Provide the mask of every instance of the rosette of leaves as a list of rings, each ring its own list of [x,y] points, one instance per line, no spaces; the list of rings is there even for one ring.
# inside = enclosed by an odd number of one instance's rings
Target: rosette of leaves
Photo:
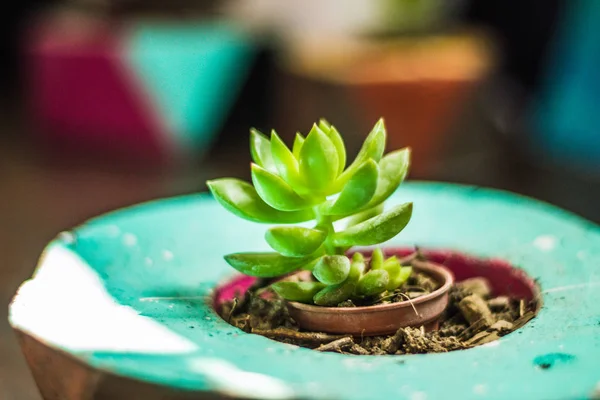
[[[227,263],[244,274],[266,278],[283,276],[301,269],[311,270],[315,280],[310,282],[279,281],[272,285],[273,289],[287,300],[329,306],[357,297],[372,296],[396,289],[406,281],[410,274],[410,267],[403,267],[394,256],[385,260],[380,249],[375,250],[368,265],[361,253],[355,253],[351,259],[345,255],[351,247],[377,245],[394,237],[408,224],[412,213],[412,203],[397,205],[384,211],[383,202],[394,192],[404,179],[409,167],[410,149],[404,148],[384,155],[386,132],[383,119],[380,119],[366,138],[355,160],[346,167],[346,150],[342,137],[335,127],[323,119],[314,125],[306,137],[297,132],[292,149],[288,148],[274,130],[269,137],[252,128],[250,138],[252,184],[233,178],[226,178],[208,181],[207,185],[218,202],[226,209],[239,217],[255,222],[277,224],[266,231],[265,239],[274,252],[244,252],[229,254],[224,257]],[[343,229],[335,229],[334,222],[342,220]],[[289,225],[314,221],[314,225],[295,226]]]

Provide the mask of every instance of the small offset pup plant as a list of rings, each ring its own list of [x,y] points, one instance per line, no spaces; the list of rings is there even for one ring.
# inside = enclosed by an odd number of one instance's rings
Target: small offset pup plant
[[[321,306],[336,306],[349,300],[356,302],[394,291],[407,281],[412,271],[411,266],[402,266],[395,256],[385,258],[381,249],[376,247],[368,263],[360,252],[354,253],[350,259],[346,254],[353,246],[368,246],[377,245],[394,237],[408,224],[412,213],[412,203],[401,204],[384,211],[383,202],[394,192],[404,179],[409,167],[410,149],[406,148],[384,155],[386,132],[383,119],[378,121],[366,139],[355,160],[346,168],[346,150],[342,137],[335,127],[323,119],[314,125],[306,137],[297,132],[291,151],[273,130],[270,139],[255,129],[251,129],[251,172],[253,185],[234,178],[226,178],[208,181],[207,185],[218,202],[235,215],[254,222],[280,224],[267,230],[265,239],[274,252],[245,252],[229,254],[224,257],[227,263],[244,274],[264,278],[284,277],[298,270],[312,270],[313,281],[278,280],[270,287],[286,300]],[[290,226],[289,224],[304,223],[314,221],[313,226]]]

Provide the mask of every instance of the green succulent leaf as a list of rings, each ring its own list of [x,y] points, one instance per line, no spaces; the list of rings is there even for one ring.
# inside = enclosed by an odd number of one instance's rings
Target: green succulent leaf
[[[300,258],[286,257],[277,253],[261,252],[248,252],[244,253],[234,253],[224,256],[225,261],[231,266],[243,274],[259,277],[267,278],[280,276],[294,271],[298,269],[303,265],[310,261],[309,257]]]
[[[287,300],[305,303],[313,303],[313,296],[327,286],[320,282],[302,282],[280,281],[271,285],[271,288],[282,297]]]
[[[337,199],[329,201],[323,205],[321,212],[326,215],[348,215],[353,213],[364,207],[371,199],[376,191],[379,169],[376,163],[371,158],[360,166],[345,186]]]
[[[318,126],[324,133],[328,134],[331,128],[331,125],[326,119],[322,118],[319,121]]]
[[[338,156],[338,172],[337,170],[338,175],[342,173],[345,167],[346,163],[346,151],[344,142],[340,134],[334,126],[330,126],[329,130],[325,132],[335,146]]]
[[[305,256],[313,253],[324,243],[328,233],[321,230],[302,227],[297,227],[277,226],[269,229],[265,235],[265,239],[270,246],[276,251],[283,255],[291,257],[296,257]]]
[[[271,154],[277,170],[280,177],[293,187],[294,185],[298,183],[299,175],[299,168],[297,159],[277,134],[274,130],[271,133]]]
[[[376,216],[380,215],[384,210],[383,204],[380,204],[374,207],[369,208],[350,216],[345,219],[345,227],[348,228],[358,224]]]
[[[276,209],[283,211],[294,211],[308,208],[312,206],[311,202],[297,194],[288,183],[278,176],[253,163],[251,167],[252,180],[258,194],[267,204]]]
[[[352,262],[355,263],[355,262],[359,263],[363,263],[363,269],[364,267],[364,259],[365,261],[363,254],[359,252],[355,252],[352,256]],[[362,274],[362,269],[361,272]]]
[[[388,285],[386,286],[386,290],[391,291],[395,290],[399,286],[398,282],[400,275],[401,271],[401,267],[398,261],[396,259],[396,263],[389,263],[385,265],[382,269],[383,269],[388,273],[389,279]]]
[[[397,257],[398,256],[391,256],[383,261],[382,266],[382,268],[386,268],[390,266],[398,265],[400,268],[401,266]]]
[[[334,245],[339,247],[359,245],[372,245],[384,242],[396,236],[409,223],[412,213],[412,203],[406,203],[394,207],[388,211],[378,216],[374,217],[340,232],[337,232],[332,235],[332,241]]]
[[[380,119],[375,125],[374,127],[367,137],[354,161],[338,178],[336,182],[336,188],[342,188],[360,166],[364,162],[369,159],[374,159],[377,163],[382,158],[386,142],[386,131],[383,119]]]
[[[405,178],[407,174],[410,162],[410,156],[411,152],[410,148],[405,148],[390,153],[383,157],[379,163],[379,172],[377,186],[376,190],[367,207],[373,207],[383,202],[391,195],[392,195]]]
[[[332,285],[340,283],[347,279],[350,269],[350,261],[346,256],[340,255],[327,255],[320,258],[313,270],[313,275],[321,282],[328,285]]]
[[[387,290],[387,286],[389,283],[389,276],[387,271],[383,269],[378,269],[376,270],[372,270],[366,273],[359,281],[356,287],[355,293],[359,296],[371,296],[379,294]]]
[[[360,163],[372,157],[375,161],[379,161],[382,158],[386,143],[387,134],[383,118],[380,118],[374,126],[372,130],[367,137],[357,156],[356,160]]]
[[[343,282],[335,285],[328,286],[317,293],[313,299],[314,303],[321,306],[335,306],[351,297],[355,290],[358,282],[365,268],[364,259],[360,253],[355,253],[352,261],[347,279]],[[354,257],[358,254],[361,257]]]
[[[293,147],[293,151],[292,149],[293,154],[296,159],[299,159],[301,149],[304,143],[305,139],[299,132],[297,132],[294,140]]]
[[[266,136],[256,129],[252,128],[250,131],[250,145],[251,155],[254,162],[258,165],[272,172],[276,172],[277,170],[271,154],[271,144],[269,140]]]
[[[408,281],[408,280],[412,274],[413,270],[414,269],[410,266],[403,266],[401,269],[400,277],[399,278],[397,287],[399,287]]]
[[[323,193],[330,189],[333,182],[336,179],[339,159],[336,148],[327,135],[315,125],[314,125],[303,144],[300,151],[299,164],[301,178],[303,179],[310,188],[319,193]]]
[[[383,267],[384,263],[384,258],[383,251],[379,247],[374,249],[371,257],[370,266],[371,269],[378,269]]]
[[[390,279],[387,288],[388,291],[392,291],[399,287],[407,281],[410,276],[412,272],[412,267],[402,267],[397,259],[394,256],[394,263],[388,263],[386,259],[386,264],[384,264],[383,269],[387,271]]]
[[[346,300],[351,297],[355,290],[356,286],[356,282],[344,282],[339,284],[327,286],[316,294],[313,298],[313,302],[317,305],[322,306],[333,307]]]
[[[206,182],[208,186],[217,201],[226,209],[237,216],[254,222],[267,223],[296,223],[308,221],[314,218],[314,212],[310,209],[288,212],[275,209],[263,201],[253,186],[246,182],[233,178],[224,178]]]

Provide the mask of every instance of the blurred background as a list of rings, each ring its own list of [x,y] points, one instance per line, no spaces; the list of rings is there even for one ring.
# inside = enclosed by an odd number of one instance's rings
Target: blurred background
[[[380,115],[387,121],[389,150],[410,145],[414,150],[411,178],[465,183],[505,189],[553,203],[596,222],[600,221],[600,29],[600,1],[594,0],[224,0],[25,0],[4,2],[0,26],[0,332],[0,399],[40,399],[6,319],[8,302],[20,283],[29,277],[45,244],[60,232],[102,212],[144,201],[205,190],[205,180],[226,175],[249,179],[248,128],[255,127],[268,133],[272,127],[290,144],[296,131],[307,133],[315,120],[324,116],[342,132],[353,154]]]

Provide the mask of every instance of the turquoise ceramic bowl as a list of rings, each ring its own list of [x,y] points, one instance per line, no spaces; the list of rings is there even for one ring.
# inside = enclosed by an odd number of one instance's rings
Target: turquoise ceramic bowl
[[[418,399],[435,398],[462,399],[568,399],[591,397],[600,387],[600,229],[592,224],[552,206],[503,192],[443,184],[409,183],[390,199],[391,204],[411,200],[415,205],[412,223],[389,245],[452,249],[479,256],[506,259],[539,280],[544,303],[538,317],[521,329],[491,343],[473,349],[442,354],[368,357],[320,353],[244,333],[226,323],[213,311],[207,298],[217,284],[233,274],[221,256],[234,251],[268,249],[262,237],[267,226],[242,221],[225,211],[207,195],[188,196],[149,203],[102,216],[60,236],[49,245],[32,279],[21,287],[10,309],[12,327],[96,369],[134,380],[190,391],[226,393],[249,398],[375,399],[394,398]]]

